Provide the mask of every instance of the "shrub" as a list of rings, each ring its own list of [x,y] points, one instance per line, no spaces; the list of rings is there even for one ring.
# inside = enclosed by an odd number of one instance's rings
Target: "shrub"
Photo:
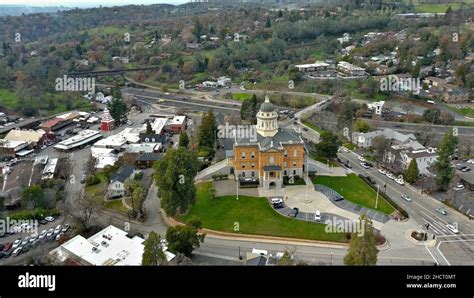
[[[98,184],[102,181],[101,180],[97,175],[91,175],[86,178],[86,186],[89,186]]]

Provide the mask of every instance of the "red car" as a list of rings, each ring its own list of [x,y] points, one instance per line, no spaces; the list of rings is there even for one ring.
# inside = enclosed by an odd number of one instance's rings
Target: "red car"
[[[13,244],[10,242],[6,242],[8,243],[5,243],[3,250],[3,252],[5,252],[9,251],[12,247]]]

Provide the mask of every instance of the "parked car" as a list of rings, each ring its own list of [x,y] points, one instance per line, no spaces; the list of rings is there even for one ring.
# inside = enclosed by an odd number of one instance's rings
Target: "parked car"
[[[320,210],[316,210],[315,217],[315,221],[320,222],[321,222],[321,215]]]
[[[21,238],[17,238],[19,239],[15,240],[12,246],[13,249],[15,249],[19,247],[22,241],[22,240]]]
[[[460,191],[465,189],[465,186],[461,184],[459,184],[455,187],[454,188],[455,191]]]
[[[348,167],[346,168],[352,169],[352,167],[350,163],[348,162],[347,161],[344,165],[346,166],[344,167]]]
[[[464,172],[468,172],[471,171],[471,168],[467,167],[464,168],[460,171]]]
[[[38,237],[39,240],[43,240],[47,234],[47,231],[45,230],[43,230]]]
[[[53,222],[55,220],[54,217],[50,216],[46,217],[45,220],[49,222]]]
[[[369,169],[370,168],[366,163],[362,162],[359,164],[365,169]]]
[[[86,175],[82,175],[81,180],[80,178],[80,183],[83,184],[85,183],[86,179]]]
[[[293,208],[288,214],[288,216],[296,218],[299,212],[299,209],[297,208]]]
[[[17,256],[21,254],[22,250],[22,247],[20,247],[16,248],[13,252],[13,256],[17,257]]]
[[[344,199],[344,197],[339,195],[335,196],[333,198],[334,201],[340,201]]]
[[[364,177],[372,184],[376,184],[376,181],[370,176],[368,175]]]
[[[411,202],[412,201],[410,197],[404,194],[402,194],[401,197],[405,200],[409,202]]]
[[[55,228],[54,233],[55,235],[60,233],[62,228],[62,227],[63,226],[59,225]]]
[[[50,228],[47,233],[46,236],[48,238],[52,236],[54,234],[54,230],[51,228]]]
[[[441,214],[446,215],[447,215],[447,211],[443,208],[437,208],[434,210]]]
[[[447,228],[455,234],[458,234],[459,232],[457,228],[457,225],[453,223],[450,223],[446,225]]]
[[[24,246],[29,242],[29,238],[30,238],[28,235],[27,237],[23,239],[20,245],[20,246]]]
[[[3,252],[6,252],[11,250],[13,245],[13,243],[9,242],[8,242],[4,244]]]
[[[63,225],[63,226],[61,230],[61,233],[66,233],[68,230],[70,226],[68,225],[70,224],[67,224]]]
[[[396,181],[395,182],[401,185],[404,185],[405,184],[403,179],[398,178],[394,180]]]
[[[393,174],[389,173],[387,173],[386,176],[390,179],[395,180],[395,176]]]
[[[378,171],[380,173],[384,175],[388,174],[387,173],[384,169],[379,168]]]

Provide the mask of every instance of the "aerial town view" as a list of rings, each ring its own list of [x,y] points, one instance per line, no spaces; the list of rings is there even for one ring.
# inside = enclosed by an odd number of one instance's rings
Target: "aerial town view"
[[[274,266],[300,268],[367,266],[425,268],[474,267],[474,0],[229,0],[183,1],[113,0],[27,0],[20,3],[1,0],[0,5],[0,267],[141,266],[194,267],[225,267],[231,271],[240,266]],[[428,288],[456,288],[457,279],[444,278]],[[19,288],[31,286],[32,276],[14,276]],[[410,287],[407,274],[403,286]]]

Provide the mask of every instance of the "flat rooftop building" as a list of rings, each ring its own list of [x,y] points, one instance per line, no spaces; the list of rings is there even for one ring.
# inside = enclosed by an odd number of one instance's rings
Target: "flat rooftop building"
[[[101,138],[102,138],[102,134],[98,131],[90,130],[84,130],[82,131],[81,131],[76,135],[61,142],[57,144],[57,145],[53,147],[58,150],[67,151],[75,149],[93,142]]]
[[[71,259],[83,265],[104,266],[140,266],[142,263],[142,259],[144,248],[144,239],[138,236],[132,238],[128,237],[128,233],[114,226],[111,225],[87,239],[79,235],[73,238],[51,252],[50,255],[54,261],[61,263],[69,259]],[[176,256],[165,250],[165,254],[169,262]]]

